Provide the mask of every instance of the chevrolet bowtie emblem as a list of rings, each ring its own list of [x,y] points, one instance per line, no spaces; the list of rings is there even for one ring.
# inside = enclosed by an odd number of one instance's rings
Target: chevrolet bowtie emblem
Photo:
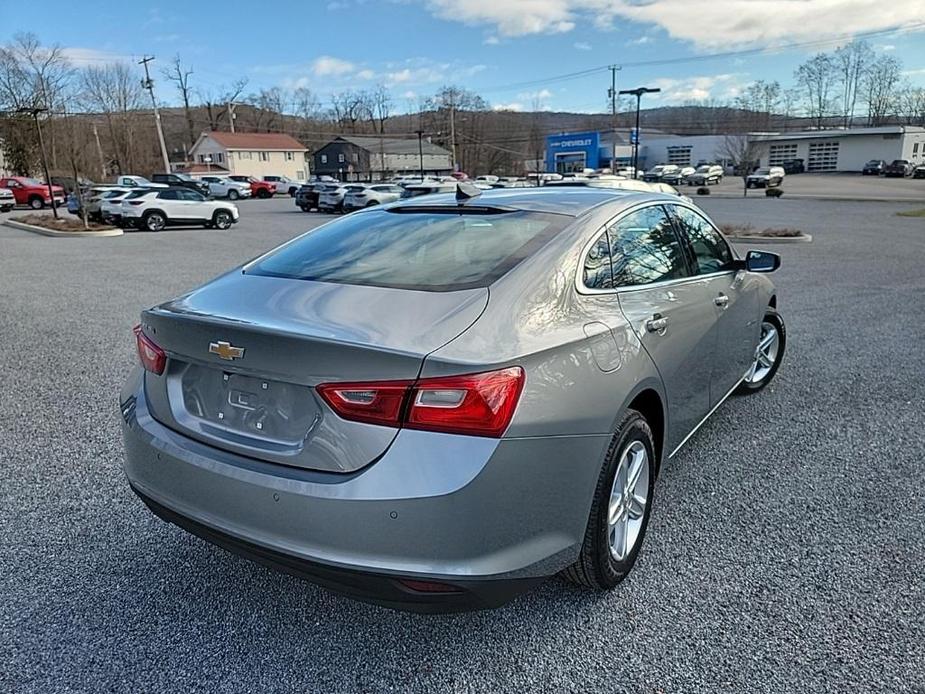
[[[219,341],[209,343],[209,353],[214,354],[225,360],[232,360],[243,357],[244,353],[244,348],[234,346],[225,341]]]

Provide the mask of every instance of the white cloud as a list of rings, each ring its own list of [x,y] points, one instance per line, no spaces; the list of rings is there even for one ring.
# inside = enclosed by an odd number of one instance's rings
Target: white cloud
[[[875,49],[880,50],[885,52],[894,51],[896,48],[896,46],[892,44],[881,44],[875,46]]]
[[[61,49],[63,54],[75,67],[83,67],[93,65],[98,66],[102,64],[117,62],[129,61],[133,60],[133,56],[113,53],[108,51],[89,48],[77,47],[66,47]]]
[[[467,0],[463,3],[456,0],[428,0],[428,5],[436,15],[444,19],[476,25],[485,23],[495,25],[498,32],[503,36],[515,36],[542,33],[561,33],[571,31],[574,27],[573,14],[569,8],[570,0]]]
[[[649,44],[654,42],[654,39],[647,35],[644,35],[637,38],[627,41],[625,45],[632,46],[639,46]]]
[[[417,99],[417,95],[418,96],[416,92],[412,90],[406,90],[402,95],[403,98],[411,100]]]
[[[731,97],[737,94],[741,88],[738,82],[740,75],[729,73],[724,74],[688,77],[682,78],[660,78],[653,81],[653,86],[660,88],[660,93],[648,95],[644,97],[671,103],[689,101],[700,101],[715,97]]]
[[[330,56],[321,56],[312,62],[312,70],[316,76],[339,76],[351,73],[355,70],[355,65],[349,61]]]
[[[357,72],[356,75],[357,78],[363,80],[371,80],[375,78],[376,74],[373,70],[368,69],[364,69]]]
[[[588,51],[592,50],[592,46],[586,42],[577,42],[572,45],[576,50]]]
[[[518,102],[511,102],[509,103],[501,104],[497,104],[492,107],[493,111],[523,111],[524,107],[522,103]]]
[[[488,45],[497,45],[500,43],[500,39],[495,35],[489,35],[483,40],[483,44]]]
[[[923,0],[896,0],[886,3],[880,0],[780,0],[772,5],[754,0],[714,0],[708,3],[691,2],[687,0],[527,0],[425,0],[426,4],[437,17],[466,24],[492,26],[502,36],[564,33],[589,22],[600,28],[611,28],[616,20],[627,20],[664,29],[672,38],[691,42],[701,48],[716,48],[747,44],[770,45],[783,41],[792,42],[881,30],[920,23],[923,15]]]

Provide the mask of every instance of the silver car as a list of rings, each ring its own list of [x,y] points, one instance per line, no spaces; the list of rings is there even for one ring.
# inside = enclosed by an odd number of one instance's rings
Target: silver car
[[[552,188],[479,191],[461,186],[458,195],[430,195],[357,212],[325,224],[179,297],[143,312],[135,332],[140,362],[121,391],[126,478],[154,513],[219,546],[365,601],[402,609],[449,611],[497,606],[556,572],[592,589],[611,589],[629,573],[643,544],[659,470],[729,394],[759,392],[775,375],[784,353],[786,332],[768,274],[780,265],[776,254],[752,251],[739,258],[702,210],[673,196],[627,190]]]

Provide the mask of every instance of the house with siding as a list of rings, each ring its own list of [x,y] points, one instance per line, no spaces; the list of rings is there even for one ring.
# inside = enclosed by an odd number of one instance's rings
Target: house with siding
[[[308,149],[290,135],[279,133],[235,133],[216,131],[208,131],[201,134],[190,151],[190,166],[186,171],[194,173],[204,173],[210,170],[253,176],[261,180],[266,175],[284,176],[297,180],[307,180],[310,174]]]
[[[337,137],[316,151],[313,156],[313,172],[317,175],[329,175],[344,181],[361,181],[384,180],[397,175],[419,173],[422,167],[425,175],[447,175],[452,172],[451,153],[445,149],[425,140],[420,141],[416,138],[403,139],[392,137],[342,135]]]

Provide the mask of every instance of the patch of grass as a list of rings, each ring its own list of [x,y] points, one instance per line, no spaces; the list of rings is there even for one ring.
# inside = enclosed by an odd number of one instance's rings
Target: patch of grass
[[[78,217],[72,215],[68,217],[64,217],[57,219],[50,215],[29,214],[13,218],[12,220],[56,231],[72,231],[74,232],[85,231],[82,220]],[[88,229],[93,231],[113,229],[112,225],[99,224],[92,222],[88,222]]]
[[[753,236],[773,238],[789,238],[803,236],[804,234],[801,230],[790,228],[766,228],[761,230],[757,230],[750,224],[721,224],[720,229],[724,234],[731,237],[748,236]]]
[[[925,208],[921,208],[923,209],[907,210],[901,211],[896,213],[898,216],[909,217],[925,218]]]

